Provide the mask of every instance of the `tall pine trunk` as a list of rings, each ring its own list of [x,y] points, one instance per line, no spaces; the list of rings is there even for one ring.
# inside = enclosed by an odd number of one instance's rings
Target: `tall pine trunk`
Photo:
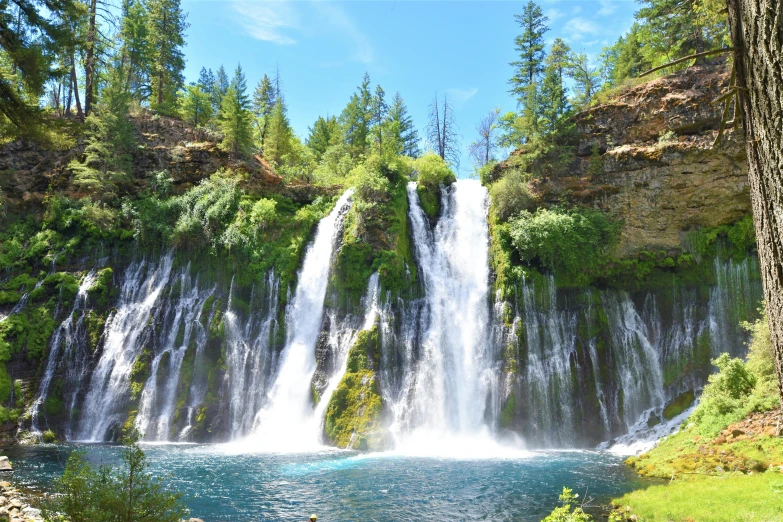
[[[86,117],[91,113],[93,103],[94,87],[95,65],[96,24],[96,18],[97,0],[90,0],[89,15],[89,24],[87,38],[85,68],[85,103],[84,108]]]
[[[79,95],[78,82],[76,72],[74,51],[71,51],[71,71],[70,75],[75,104],[76,104],[77,116],[80,120],[83,120],[83,115],[82,108]]]
[[[728,0],[728,13],[733,44],[736,49],[734,57],[738,90],[739,114],[745,134],[747,155],[749,164],[749,179],[762,278],[775,357],[775,364],[781,401],[783,401],[783,146],[783,24],[783,3],[778,0]]]

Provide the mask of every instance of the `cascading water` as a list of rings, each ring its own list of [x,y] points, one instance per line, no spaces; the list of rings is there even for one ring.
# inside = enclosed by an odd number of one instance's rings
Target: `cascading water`
[[[268,402],[256,415],[251,443],[264,450],[306,450],[318,447],[319,443],[318,419],[313,414],[311,380],[316,368],[314,349],[321,328],[328,277],[335,245],[342,230],[342,219],[350,207],[352,190],[348,190],[341,196],[331,213],[319,223],[314,240],[307,248],[294,297],[286,312],[287,342],[280,356],[280,361],[274,382],[268,394]]]
[[[130,387],[129,377],[135,361],[143,348],[142,336],[151,313],[161,293],[169,281],[174,253],[168,253],[155,264],[145,261],[132,263],[125,274],[116,311],[107,321],[103,352],[92,374],[88,391],[82,409],[83,413],[76,437],[80,440],[104,441],[110,428],[120,425],[125,421],[122,407]]]
[[[49,344],[49,354],[36,396],[30,408],[31,422],[31,432],[40,434],[42,426],[39,427],[40,411],[48,394],[59,361],[64,366],[66,375],[71,377],[67,382],[76,384],[77,388],[71,391],[68,403],[71,411],[78,391],[79,378],[72,378],[86,370],[85,352],[83,348],[84,336],[84,321],[87,310],[88,290],[92,287],[97,278],[96,272],[92,269],[82,279],[79,285],[72,309],[65,319],[54,332]],[[61,349],[65,352],[60,356]]]
[[[435,443],[442,438],[474,437],[485,434],[494,423],[487,404],[491,402],[491,390],[496,387],[494,355],[488,342],[489,322],[489,283],[487,211],[488,201],[486,189],[477,181],[461,180],[442,192],[442,215],[432,231],[419,203],[415,182],[408,185],[409,213],[417,259],[426,297],[423,311],[417,360],[409,370],[411,374],[400,399],[404,404],[391,407],[395,415],[392,431],[399,445]]]

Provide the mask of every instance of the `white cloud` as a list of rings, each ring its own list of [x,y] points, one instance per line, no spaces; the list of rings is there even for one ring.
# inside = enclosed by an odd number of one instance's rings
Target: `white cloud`
[[[611,14],[615,11],[617,7],[612,0],[599,0],[601,7],[598,11],[596,15],[602,16],[606,16]]]
[[[294,44],[295,40],[286,34],[287,30],[298,28],[298,17],[296,12],[288,2],[276,1],[258,1],[236,0],[229,3],[236,16],[236,20],[246,33],[253,38],[281,45],[289,45]]]
[[[465,89],[459,88],[450,88],[445,91],[447,97],[457,108],[461,108],[468,101],[477,94],[479,88],[469,88]]]
[[[566,15],[563,11],[556,8],[552,8],[544,12],[550,22],[556,21]]]
[[[323,22],[336,32],[346,36],[350,41],[353,48],[353,59],[361,63],[372,63],[374,56],[373,48],[369,39],[365,33],[361,31],[351,18],[347,15],[343,9],[336,4],[318,0],[313,0],[312,4],[323,18]]]
[[[568,36],[573,39],[577,40],[582,38],[586,35],[591,35],[598,34],[602,29],[593,22],[584,18],[576,17],[570,20],[565,24],[564,29]]]

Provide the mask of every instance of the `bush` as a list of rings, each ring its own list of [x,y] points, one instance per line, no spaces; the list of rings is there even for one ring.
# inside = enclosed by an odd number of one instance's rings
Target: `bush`
[[[592,209],[549,210],[539,209],[533,214],[527,211],[523,211],[509,222],[509,231],[513,245],[518,252],[523,262],[534,264],[551,271],[563,278],[565,283],[585,284],[605,256],[605,252],[615,243],[618,226],[603,213]]]
[[[390,185],[389,180],[374,169],[369,169],[364,165],[359,165],[352,170],[351,174],[356,180],[355,191],[355,195],[357,202],[367,205],[371,205],[388,201],[390,193]]]
[[[533,209],[536,204],[534,197],[530,193],[528,187],[523,175],[517,171],[511,171],[495,183],[490,187],[491,205],[492,210],[499,220],[506,221],[523,211],[528,211]]]
[[[187,514],[180,494],[167,491],[161,481],[149,474],[146,456],[137,443],[138,435],[134,434],[125,440],[125,447],[122,451],[122,465],[116,469],[103,464],[96,469],[87,462],[85,452],[80,450],[73,451],[68,460],[64,475],[54,483],[55,492],[44,506],[43,515],[45,520],[63,522],[180,522]]]
[[[561,507],[556,508],[541,522],[592,522],[593,518],[584,512],[581,506],[577,506],[572,509],[572,506],[578,502],[578,494],[576,494],[569,488],[564,487],[562,492],[559,497],[561,503]]]
[[[444,160],[434,153],[428,153],[415,161],[414,168],[418,174],[418,185],[429,191],[436,191],[440,185],[447,186],[456,181],[456,177]]]
[[[230,172],[219,172],[182,195],[176,198],[176,205],[181,211],[174,230],[175,241],[182,243],[192,240],[205,240],[215,246],[223,231],[232,219],[238,208],[241,193],[237,186],[237,179],[230,177]]]

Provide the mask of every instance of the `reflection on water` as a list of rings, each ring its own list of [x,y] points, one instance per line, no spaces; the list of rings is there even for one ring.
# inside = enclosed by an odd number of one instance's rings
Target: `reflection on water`
[[[303,521],[312,512],[319,514],[319,521],[378,520],[497,520],[538,521],[556,505],[559,491],[566,485],[603,501],[645,484],[621,462],[621,458],[607,453],[576,451],[518,453],[517,458],[488,458],[468,460],[453,458],[423,458],[384,453],[364,455],[335,450],[306,454],[232,454],[222,445],[145,445],[153,471],[168,475],[168,483],[183,493],[192,514],[208,522],[227,521]],[[87,447],[89,460],[95,463],[117,463],[120,447],[105,445],[42,445],[12,448],[7,453],[15,465],[14,480],[27,487],[42,489],[63,470],[69,453],[75,447]]]

